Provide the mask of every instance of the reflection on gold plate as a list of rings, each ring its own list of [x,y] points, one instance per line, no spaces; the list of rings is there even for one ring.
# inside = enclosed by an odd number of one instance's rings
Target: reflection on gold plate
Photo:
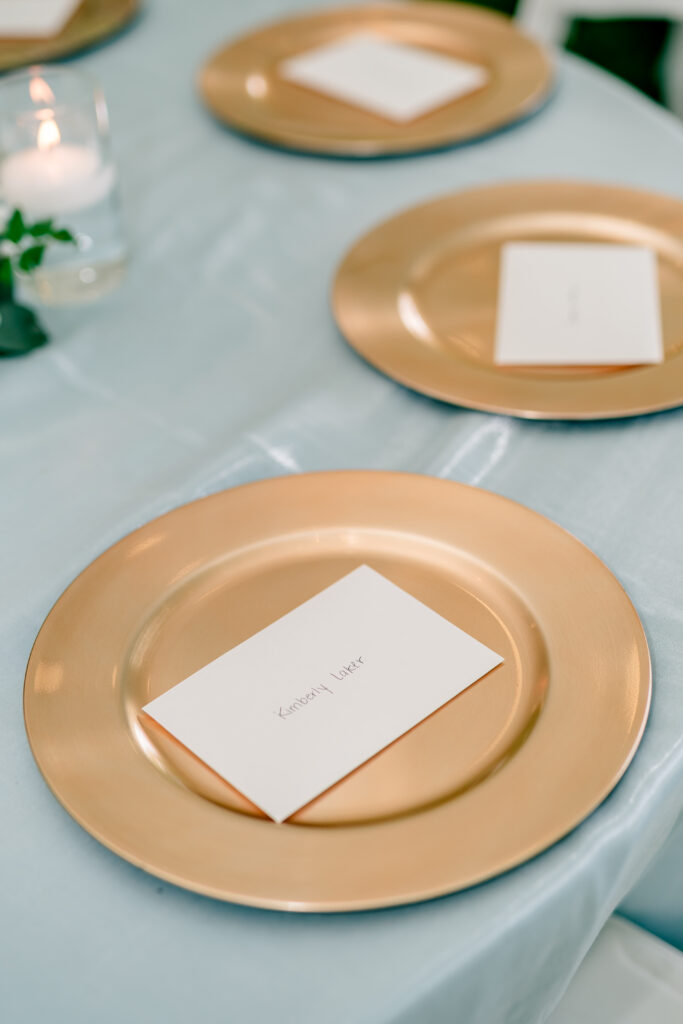
[[[0,71],[53,60],[61,58],[93,45],[121,29],[138,11],[140,0],[85,0],[59,34],[46,38],[0,38]]]
[[[438,148],[490,132],[533,112],[547,95],[553,78],[550,61],[538,44],[521,34],[509,19],[467,4],[421,3],[376,4],[326,11],[280,21],[234,41],[212,57],[201,71],[200,87],[204,100],[216,116],[238,130],[276,144],[304,151],[361,157]],[[489,80],[481,90],[442,106],[409,123],[396,124],[373,113],[287,81],[278,74],[281,61],[360,32],[376,34],[390,41],[414,46],[481,65],[489,71]]]
[[[453,404],[522,417],[542,419],[603,419],[641,414],[683,405],[683,203],[673,198],[625,188],[585,183],[552,181],[505,184],[457,193],[411,209],[374,228],[354,245],[342,261],[333,287],[333,307],[337,323],[348,341],[369,363],[408,387]],[[493,360],[500,250],[507,241],[620,243],[651,247],[657,253],[665,360],[659,365],[629,367],[513,367],[496,365]]]
[[[481,490],[432,478],[379,472],[337,472],[278,478],[223,492],[171,512],[125,538],[92,563],[62,595],[41,629],[27,668],[24,713],[31,747],[42,773],[58,799],[80,824],[116,853],[155,875],[210,896],[256,906],[303,911],[338,911],[400,904],[438,896],[486,879],[531,857],[565,834],[600,803],[622,775],[640,739],[649,706],[650,670],[647,644],[636,613],[618,582],[593,554],[555,524],[517,504]],[[152,699],[364,562],[503,655],[504,663],[281,825],[275,825],[140,711]]]

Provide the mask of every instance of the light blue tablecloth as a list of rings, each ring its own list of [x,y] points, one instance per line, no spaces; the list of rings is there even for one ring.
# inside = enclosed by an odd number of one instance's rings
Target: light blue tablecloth
[[[615,81],[571,58],[561,60],[557,95],[540,116],[484,142],[425,157],[371,162],[336,161],[288,155],[238,138],[212,121],[195,96],[194,77],[203,57],[225,37],[304,3],[156,0],[129,34],[75,62],[99,75],[108,96],[134,252],[130,277],[119,291],[95,307],[48,314],[54,342],[29,357],[0,363],[0,874],[0,1017],[9,1024],[49,1020],[74,1024],[264,1022],[288,1024],[537,1024],[545,1019],[600,927],[664,842],[683,807],[683,681],[680,668],[683,476],[683,411],[605,424],[537,424],[449,408],[403,389],[366,366],[341,340],[329,315],[328,286],[339,256],[361,231],[400,208],[450,190],[503,179],[572,177],[624,182],[683,195],[683,131],[673,119]],[[194,896],[143,874],[101,847],[74,823],[49,794],[27,750],[21,714],[22,676],[32,641],[53,600],[89,561],[124,533],[181,502],[262,476],[337,467],[382,467],[434,474],[488,487],[554,518],[595,550],[624,582],[641,614],[653,649],[655,685],[652,714],[640,751],[621,785],[597,812],[565,840],[521,869],[460,895],[405,909],[331,917],[300,917],[243,909]],[[670,847],[658,881],[632,897],[631,910],[683,941],[683,900],[680,861]]]

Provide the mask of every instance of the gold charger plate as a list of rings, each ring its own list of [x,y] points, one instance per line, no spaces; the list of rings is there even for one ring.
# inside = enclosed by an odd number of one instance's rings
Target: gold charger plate
[[[548,57],[536,42],[522,35],[508,18],[467,4],[421,3],[379,4],[338,9],[278,21],[233,42],[209,59],[200,74],[200,90],[207,105],[217,117],[242,132],[279,145],[309,152],[360,157],[434,149],[488,133],[533,112],[548,94],[553,74]],[[484,66],[489,72],[488,84],[476,92],[460,98],[406,124],[396,124],[377,115],[285,80],[277,72],[282,60],[360,32],[376,34],[390,41],[409,44]]]
[[[335,318],[346,339],[371,365],[408,387],[450,403],[514,416],[541,419],[604,419],[642,414],[683,405],[683,203],[673,198],[637,190],[589,183],[549,181],[505,184],[456,193],[410,209],[375,227],[349,250],[337,272],[332,297]],[[629,243],[653,248],[657,255],[665,361],[658,365],[613,367],[513,367],[496,365],[493,358],[495,334],[500,248],[507,241]]]
[[[428,477],[378,472],[337,472],[278,478],[225,491],[170,512],[123,539],[92,563],[60,597],[39,633],[27,668],[24,717],[33,754],[49,786],[71,815],[96,838],[133,864],[177,884],[220,899],[281,910],[338,911],[402,904],[445,894],[491,877],[533,856],[570,830],[600,803],[627,768],[644,728],[651,693],[648,646],[636,612],[618,582],[596,556],[554,523],[511,501],[477,489]],[[362,563],[370,565],[504,656],[505,662],[282,825],[275,825],[162,731],[143,727],[140,711],[145,703]]]
[[[0,71],[55,60],[88,47],[119,31],[138,11],[141,0],[85,0],[60,33],[49,38],[3,38],[0,34]]]

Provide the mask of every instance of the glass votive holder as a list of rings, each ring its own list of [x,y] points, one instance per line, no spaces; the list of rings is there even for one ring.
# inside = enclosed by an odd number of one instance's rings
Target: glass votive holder
[[[116,169],[110,154],[108,112],[102,91],[89,76],[69,68],[45,66],[20,71],[0,80],[0,201],[9,213],[18,208],[27,224],[53,219],[55,228],[69,230],[77,244],[50,244],[39,267],[31,273],[17,276],[22,296],[50,305],[64,305],[94,300],[117,285],[125,272],[126,246],[119,205]]]

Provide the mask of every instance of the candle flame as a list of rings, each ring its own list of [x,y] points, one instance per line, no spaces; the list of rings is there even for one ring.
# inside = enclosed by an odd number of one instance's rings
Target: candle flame
[[[29,84],[29,93],[32,101],[36,104],[53,104],[55,99],[53,91],[44,79],[37,77],[31,80]]]
[[[61,139],[61,135],[58,127],[56,123],[53,119],[49,119],[42,122],[38,130],[37,137],[37,144],[39,149],[44,150],[49,149],[57,145]]]

